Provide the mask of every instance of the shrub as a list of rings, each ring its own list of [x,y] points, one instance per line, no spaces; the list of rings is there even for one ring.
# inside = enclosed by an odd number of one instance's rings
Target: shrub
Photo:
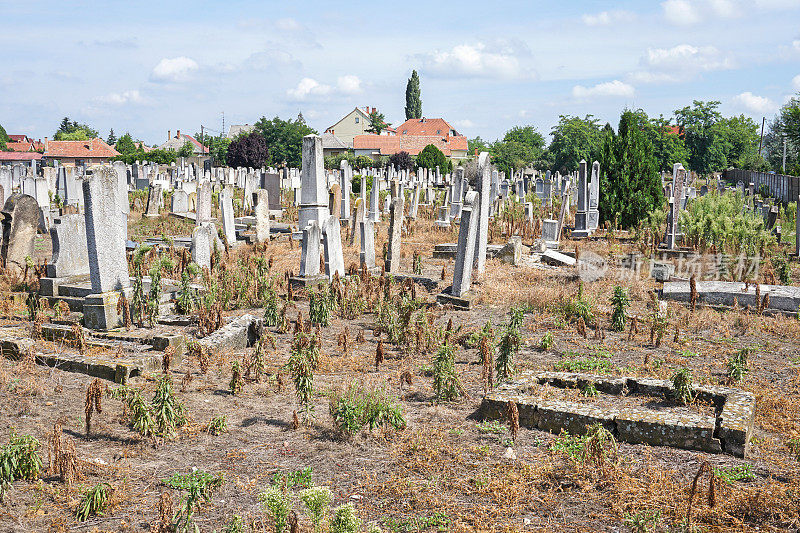
[[[19,479],[32,480],[36,479],[41,469],[41,458],[38,452],[39,442],[36,438],[28,435],[18,435],[12,432],[9,442],[0,452],[0,502],[4,496],[6,491],[14,481]]]
[[[166,438],[171,438],[174,434],[176,428],[185,425],[187,421],[186,418],[184,405],[175,399],[172,378],[168,375],[164,375],[159,382],[152,403],[153,419],[157,430],[159,434]]]
[[[619,332],[624,331],[626,323],[626,310],[630,304],[630,300],[628,295],[628,291],[620,286],[616,286],[611,301],[613,307],[612,318],[612,325],[614,330]]]
[[[313,525],[315,533],[320,533],[322,530],[322,523],[328,511],[329,505],[332,500],[332,493],[330,489],[326,487],[313,487],[300,492],[299,497],[306,507]]]
[[[552,347],[554,340],[553,334],[549,331],[544,334],[540,343],[540,349],[544,351],[548,350]]]
[[[734,381],[740,381],[748,371],[748,357],[752,352],[752,348],[743,348],[730,357],[727,363],[727,374],[730,379]]]
[[[448,340],[446,340],[440,347],[432,363],[434,383],[433,384],[435,395],[437,401],[452,401],[458,399],[461,395],[461,385],[455,370],[454,361],[454,347]]]
[[[202,503],[211,501],[211,494],[224,483],[224,477],[222,473],[214,475],[202,470],[196,470],[187,474],[175,474],[169,478],[162,481],[167,487],[187,492],[181,503],[181,507],[174,517],[174,527],[176,532],[195,532],[200,531],[193,521],[193,515]]]
[[[76,515],[79,521],[85,521],[91,516],[101,516],[108,506],[110,498],[113,493],[113,487],[107,483],[99,483],[85,493],[84,492],[83,498],[78,507]]]
[[[452,169],[452,164],[443,153],[443,152],[433,145],[429,144],[423,148],[417,156],[416,161],[416,168],[426,168],[430,170],[434,170],[438,166],[442,174],[450,172]]]
[[[508,324],[505,327],[501,336],[499,344],[495,367],[497,379],[497,384],[510,378],[514,372],[514,359],[519,349],[521,338],[519,328],[522,322],[522,313],[512,308],[512,314]]]
[[[674,389],[673,394],[675,401],[679,404],[686,405],[692,402],[694,398],[692,384],[692,374],[690,370],[684,367],[677,370],[672,379]]]
[[[315,337],[299,332],[293,341],[287,367],[292,377],[298,402],[303,409],[305,418],[311,417],[313,406],[311,402],[313,393],[313,371],[318,361],[319,353]]]
[[[348,503],[334,509],[334,515],[330,522],[330,533],[356,533],[361,526],[361,520],[356,516],[354,507],[352,503]]]
[[[325,327],[329,326],[331,312],[335,307],[335,299],[327,285],[320,285],[319,289],[309,291],[309,318],[311,322]]]
[[[360,384],[353,380],[345,390],[333,390],[329,396],[329,410],[335,426],[338,431],[349,438],[366,426],[371,430],[381,426],[394,428],[399,430],[404,428],[406,424],[400,407],[385,387],[375,388],[367,390]]]
[[[395,170],[409,170],[413,169],[414,165],[414,160],[407,151],[401,151],[394,154],[389,157],[387,162],[387,166],[394,165]]]
[[[280,488],[272,486],[268,488],[259,494],[258,498],[262,503],[271,516],[275,533],[283,533],[287,527],[290,508],[288,500],[286,496]]]

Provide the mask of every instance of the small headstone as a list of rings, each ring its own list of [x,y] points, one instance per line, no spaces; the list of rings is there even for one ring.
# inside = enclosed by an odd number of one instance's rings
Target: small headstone
[[[366,219],[361,221],[359,225],[361,244],[360,263],[370,269],[375,268],[374,223],[370,220]]]
[[[189,212],[189,195],[183,190],[175,190],[172,195],[171,202],[171,213],[182,214]]]
[[[263,189],[257,189],[255,193],[256,203],[254,208],[256,221],[256,235],[255,240],[259,243],[268,242],[270,237],[269,201],[268,192]]]
[[[403,200],[402,196],[398,196],[391,200],[388,248],[388,252],[386,262],[386,272],[395,273],[399,272],[400,267],[401,249],[401,239],[403,216]]]
[[[345,272],[342,246],[341,241],[341,229],[338,214],[333,214],[328,217],[323,226],[322,233],[325,257],[325,264],[326,274],[329,279],[333,279],[334,273],[338,272],[339,276],[344,276]]]
[[[162,191],[162,186],[159,184],[152,184],[149,190],[145,215],[150,217],[159,216],[159,208],[163,198]]]
[[[300,272],[300,277],[313,277],[319,275],[320,269],[320,249],[321,229],[316,220],[312,220],[303,230],[301,253]]]
[[[193,231],[191,249],[192,261],[202,268],[210,268],[211,264],[211,244],[210,227],[206,225],[201,226],[196,226]]]
[[[0,250],[0,259],[2,259],[2,265],[7,272],[20,273],[24,271],[27,263],[26,258],[33,260],[35,256],[34,247],[34,242],[40,219],[40,209],[36,200],[31,196],[18,193],[9,197],[0,213],[2,217],[2,246]]]

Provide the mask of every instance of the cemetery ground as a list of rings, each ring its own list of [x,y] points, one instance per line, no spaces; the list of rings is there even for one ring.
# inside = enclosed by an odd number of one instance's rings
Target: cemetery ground
[[[249,314],[262,319],[266,306],[239,305],[259,299],[258,279],[273,279],[279,326],[264,326],[260,344],[239,350],[200,351],[194,344],[204,329],[216,329],[214,309],[195,310],[190,326],[155,326],[184,334],[190,345],[185,356],[173,358],[166,372],[176,400],[184,405],[186,422],[163,434],[144,436],[132,427],[131,405],[109,395],[121,385],[103,380],[96,395],[89,376],[34,364],[31,354],[18,360],[0,358],[0,438],[4,444],[14,434],[36,437],[43,460],[41,473],[7,487],[0,512],[3,531],[163,531],[188,494],[163,480],[196,470],[224,476],[219,487],[208,481],[209,501],[199,498],[193,519],[201,531],[273,531],[273,520],[257,497],[275,482],[286,489],[303,531],[313,528],[299,494],[310,482],[333,490],[332,507],[352,502],[360,519],[385,531],[783,531],[800,529],[800,322],[797,317],[740,308],[721,310],[670,302],[667,321],[654,321],[651,294],[659,285],[644,274],[619,280],[627,272],[611,270],[603,280],[581,283],[574,268],[524,264],[513,266],[491,258],[477,287],[478,305],[468,312],[436,306],[436,295],[452,280],[452,259],[432,259],[435,244],[456,241],[457,229],[439,231],[427,210],[403,238],[402,273],[412,273],[415,253],[421,256],[421,275],[437,282],[436,289],[412,288],[400,280],[387,286],[378,273],[344,285],[342,303],[330,304],[330,325],[304,325],[311,315],[308,290],[295,288],[288,303],[286,273],[298,269],[300,250],[285,234],[265,245],[240,245],[215,264],[210,274],[230,303],[223,319]],[[755,424],[747,457],[616,441],[598,430],[586,437],[513,427],[507,419],[485,421],[479,413],[486,385],[481,332],[491,322],[491,343],[500,342],[520,309],[519,349],[513,358],[514,376],[527,371],[561,371],[670,380],[679,368],[690,369],[695,384],[733,386],[756,396]],[[348,431],[329,413],[333,390],[343,391],[356,382],[389,407],[382,423]],[[293,345],[312,346],[321,341],[307,417],[299,401],[288,364]],[[561,242],[563,249],[619,256],[638,248],[633,240],[599,231],[591,240]],[[185,235],[191,228],[170,217],[139,221],[133,214],[129,235]],[[37,323],[29,321],[24,299],[4,300],[1,326],[26,328],[35,338]],[[610,301],[616,285],[626,286],[631,302],[624,331],[613,331]],[[158,369],[127,384],[147,402],[165,387],[165,373]],[[77,520],[87,491],[107,482],[108,504],[100,514]],[[562,391],[542,387],[539,394],[591,405],[615,400],[588,390]],[[183,253],[170,246],[143,258],[148,265],[167,257],[173,260],[163,277],[179,280]],[[48,457],[55,445],[74,450],[75,476],[64,476]],[[436,360],[443,343],[453,348],[454,374],[437,374],[446,390],[435,391]],[[80,341],[52,341],[36,338],[33,351],[78,353]],[[732,382],[728,362],[744,349],[748,355],[742,377]],[[358,264],[358,246],[345,245],[345,265]],[[115,349],[87,346],[86,355],[115,357]],[[86,406],[91,397],[99,400],[87,435]],[[37,260],[48,259],[48,243],[37,239]],[[703,413],[714,408],[696,400],[684,410]],[[379,251],[387,237],[385,216],[375,243]],[[497,226],[490,233],[490,244],[506,243]],[[37,326],[52,320],[54,309],[44,310]],[[671,409],[665,402],[649,402],[649,409]],[[16,289],[6,277],[4,294]],[[632,395],[619,401],[643,402]],[[238,515],[245,528],[234,529]],[[400,411],[404,424],[391,416]]]

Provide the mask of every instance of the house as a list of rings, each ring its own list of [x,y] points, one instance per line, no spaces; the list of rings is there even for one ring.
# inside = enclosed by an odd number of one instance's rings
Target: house
[[[0,165],[4,165],[11,166],[19,164],[27,166],[32,166],[41,160],[43,156],[41,153],[28,151],[5,151],[0,153]]]
[[[325,130],[324,133],[333,135],[351,147],[355,136],[366,134],[370,126],[369,115],[377,109],[368,106],[363,109],[357,107],[336,123]]]
[[[229,131],[227,135],[227,139],[234,139],[238,136],[242,134],[248,134],[252,132],[256,126],[253,125],[245,124],[243,125],[232,125],[229,127]]]
[[[209,152],[208,148],[203,145],[193,137],[191,135],[181,134],[180,130],[177,130],[175,137],[171,136],[171,130],[168,134],[168,140],[157,148],[157,149],[178,151],[188,142],[193,145],[193,155],[207,155]]]
[[[115,149],[107,144],[103,139],[97,138],[86,141],[50,141],[45,138],[43,159],[47,161],[58,161],[61,166],[89,166],[95,164],[102,164],[108,162],[110,159],[120,155]]]
[[[336,136],[331,133],[324,133],[322,136],[322,140],[323,156],[334,156],[352,150],[353,146],[352,142],[348,144],[337,136]]]
[[[35,141],[26,135],[15,134],[13,135],[8,135],[8,140],[6,143],[7,148],[5,149],[8,151],[24,152],[33,151],[42,152],[44,149],[44,144],[40,141]]]
[[[468,144],[467,138],[456,131],[444,119],[430,119],[423,118],[408,120],[395,129],[396,135],[359,135],[354,138],[354,151],[356,156],[365,155],[376,159],[381,156],[390,156],[403,150],[413,156],[418,155],[420,151],[430,144],[435,146],[443,152],[445,156],[454,160],[462,160],[467,158]]]

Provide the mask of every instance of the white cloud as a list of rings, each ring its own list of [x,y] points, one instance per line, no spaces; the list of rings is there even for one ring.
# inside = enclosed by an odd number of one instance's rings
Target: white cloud
[[[285,31],[298,31],[304,28],[296,19],[290,18],[282,18],[275,21],[275,26],[278,30]]]
[[[800,40],[794,40],[792,43],[793,50],[800,51]]]
[[[743,108],[752,113],[757,113],[762,114],[771,112],[778,108],[777,106],[773,101],[768,98],[755,95],[751,92],[747,91],[740,94],[733,98],[733,102]]]
[[[289,97],[295,100],[301,101],[306,99],[310,96],[324,96],[329,94],[332,90],[331,86],[322,84],[311,78],[303,78],[294,89],[286,90]]]
[[[596,97],[632,97],[635,93],[635,87],[618,80],[614,80],[610,82],[599,83],[591,87],[587,87],[580,85],[573,86],[572,93],[573,97],[581,99]]]
[[[422,63],[422,69],[430,74],[443,77],[460,78],[472,78],[495,77],[509,79],[529,78],[533,76],[533,71],[522,64],[520,59],[531,54],[522,43],[515,41],[510,42],[500,42],[490,45],[480,42],[473,44],[466,44],[456,45],[452,49],[425,54],[418,56]]]
[[[735,66],[733,59],[712,46],[697,47],[687,44],[682,44],[671,48],[650,48],[639,61],[644,70],[631,74],[630,79],[643,83],[673,82],[686,81],[691,79],[701,72],[730,69]]]
[[[474,127],[474,123],[471,120],[467,119],[463,119],[461,120],[456,120],[452,122],[453,124],[454,125],[460,128],[470,128]]]
[[[739,18],[742,14],[741,5],[735,0],[711,0],[709,2],[711,9],[715,15],[725,18]]]
[[[191,73],[195,71],[199,68],[198,64],[190,58],[183,56],[172,58],[163,58],[154,68],[151,74],[151,80],[155,81],[174,82],[184,81],[188,79]]]
[[[327,97],[334,94],[345,95],[350,95],[362,92],[361,81],[356,75],[346,75],[338,77],[336,86],[332,86],[328,84],[323,84],[312,78],[302,78],[295,88],[287,90],[287,94],[291,100],[298,101],[304,101],[313,98],[320,98]]]
[[[353,75],[346,75],[340,76],[337,80],[337,88],[341,93],[346,94],[356,94],[362,92],[361,84],[361,80],[357,76]]]
[[[701,17],[699,11],[689,0],[667,0],[661,4],[665,18],[672,23],[678,25],[691,25],[701,22]]]
[[[145,99],[141,95],[139,91],[134,89],[135,90],[130,90],[119,93],[111,93],[99,99],[101,102],[112,105],[139,104],[144,103]]]
[[[616,22],[630,22],[635,19],[635,15],[630,12],[622,10],[617,10],[613,11],[605,11],[595,14],[585,14],[581,17],[584,24],[588,26],[606,26]]]
[[[793,87],[796,91],[800,91],[800,75],[798,75],[793,78],[792,83]]]

